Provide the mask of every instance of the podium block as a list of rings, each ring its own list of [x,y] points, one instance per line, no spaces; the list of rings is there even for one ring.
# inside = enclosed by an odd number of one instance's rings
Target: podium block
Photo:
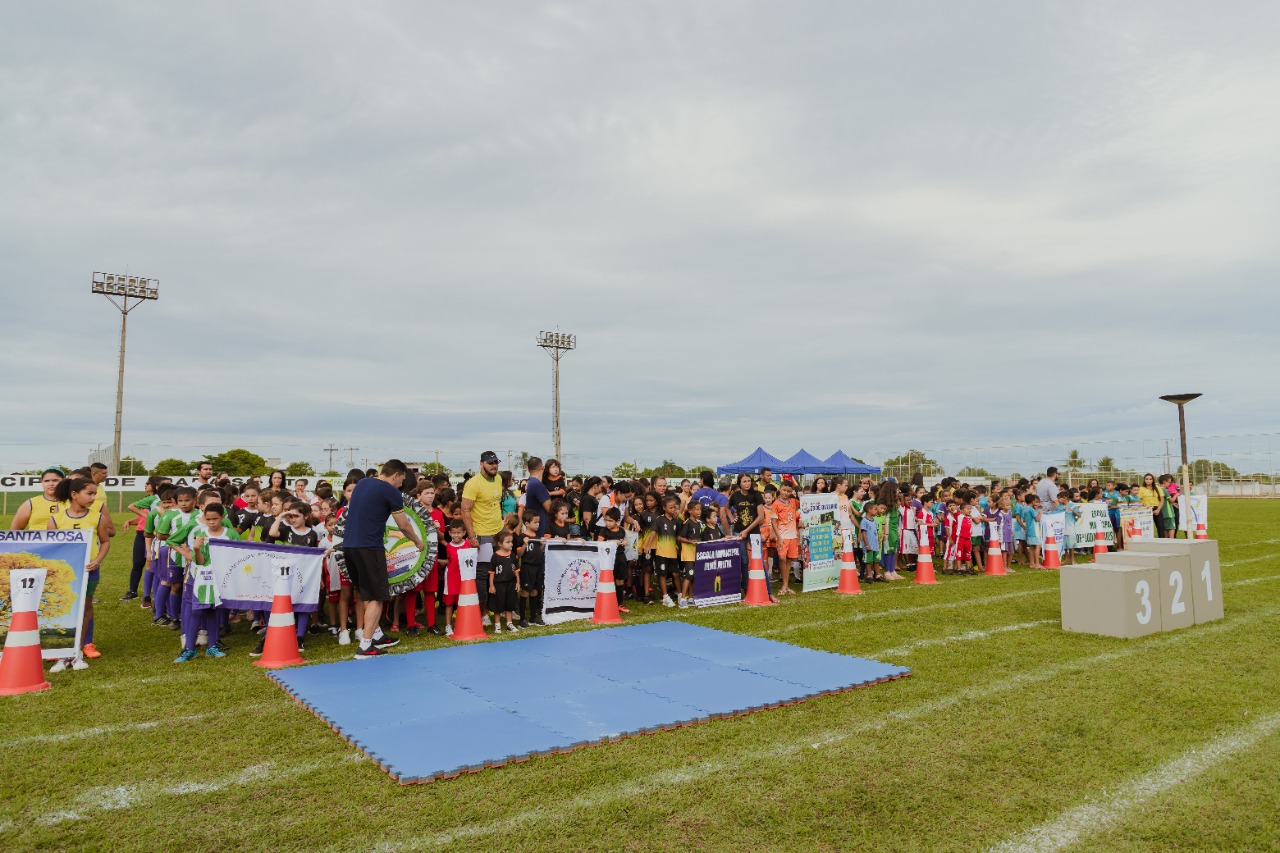
[[[1126,638],[1135,638],[1160,631],[1162,627],[1160,608],[1160,569],[1149,567],[1095,564],[1076,566],[1063,566],[1060,572],[1062,626],[1064,630]]]
[[[1188,554],[1160,553],[1152,551],[1110,553],[1101,559],[1101,564],[1156,568],[1161,573],[1158,584],[1159,590],[1161,629],[1167,631],[1190,627],[1195,624],[1193,593],[1191,578],[1191,564]]]
[[[1193,595],[1195,624],[1223,619],[1224,615],[1218,543],[1214,540],[1159,539],[1144,541],[1136,541],[1129,543],[1127,551],[1140,553],[1147,552],[1186,554],[1190,562],[1190,583]]]

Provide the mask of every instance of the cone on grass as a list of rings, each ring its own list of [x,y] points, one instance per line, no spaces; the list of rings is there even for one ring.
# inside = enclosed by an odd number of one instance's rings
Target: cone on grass
[[[285,572],[277,572],[271,610],[268,620],[262,655],[258,660],[254,661],[254,665],[263,668],[278,668],[306,663],[299,653],[289,574]]]
[[[767,606],[774,603],[770,597],[767,579],[763,564],[758,537],[752,535],[749,547],[749,560],[748,583],[744,603],[749,606]]]
[[[45,678],[40,642],[37,611],[43,588],[46,569],[17,569],[10,572],[12,616],[2,655],[0,655],[0,695],[14,695],[50,689],[51,685]]]
[[[1194,538],[1197,540],[1208,540],[1206,525],[1204,521],[1197,521]]]
[[[590,621],[595,624],[622,624],[623,620],[619,612],[613,568],[606,568],[601,571],[597,584],[597,590],[593,616]]]
[[[1005,564],[1000,540],[994,537],[989,540],[987,555],[985,574],[993,576],[1006,576],[1007,572]]]
[[[1108,552],[1105,534],[1103,531],[1099,530],[1095,532],[1095,537],[1093,549],[1093,562],[1097,562],[1100,556],[1105,556]]]
[[[1048,569],[1060,569],[1061,565],[1060,556],[1055,536],[1050,532],[1046,538],[1044,549],[1044,556],[1042,562],[1043,568]]]
[[[837,590],[838,594],[854,595],[863,594],[858,579],[857,567],[854,558],[851,531],[845,530],[842,534],[841,568]]]
[[[914,584],[933,585],[939,584],[935,576],[932,559],[932,550],[929,536],[927,534],[920,537],[920,542]]]
[[[469,579],[462,579],[461,584],[452,639],[457,641],[488,639],[483,627],[475,576]]]

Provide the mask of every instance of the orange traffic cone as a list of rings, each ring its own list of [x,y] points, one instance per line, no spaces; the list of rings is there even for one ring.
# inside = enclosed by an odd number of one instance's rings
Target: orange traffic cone
[[[1042,567],[1046,569],[1060,569],[1061,565],[1060,557],[1055,536],[1051,532],[1046,538],[1042,563]]]
[[[484,632],[475,577],[468,579],[462,579],[461,584],[452,639],[456,641],[487,639],[488,635]]]
[[[760,551],[759,541],[753,536],[749,549],[750,555],[748,577],[748,584],[744,603],[749,606],[767,606],[774,603],[769,596],[768,584]]]
[[[1097,562],[1100,555],[1105,556],[1108,552],[1105,534],[1102,530],[1095,531],[1095,538],[1093,550],[1093,562]]]
[[[271,611],[269,617],[262,656],[253,665],[264,668],[276,668],[302,664],[306,662],[299,654],[291,590],[290,577],[289,573],[277,573]]]
[[[612,568],[606,568],[601,571],[597,584],[597,591],[594,612],[590,622],[597,624],[619,624],[623,623],[618,607],[614,573]]]
[[[924,585],[938,585],[933,568],[930,538],[927,532],[920,537],[920,542],[914,583]]]
[[[40,642],[37,612],[46,573],[46,569],[18,569],[10,571],[12,617],[0,662],[0,695],[12,695],[47,690],[52,686],[45,678]]]
[[[842,550],[841,557],[842,563],[837,590],[838,594],[854,595],[862,594],[858,578],[857,568],[853,552],[852,535],[849,530],[843,530],[842,535]]]
[[[1202,521],[1198,521],[1196,525],[1195,536],[1193,537],[1197,540],[1208,540],[1206,524]]]
[[[1006,576],[1007,573],[1000,540],[994,537],[989,540],[985,573],[986,575],[999,576]]]

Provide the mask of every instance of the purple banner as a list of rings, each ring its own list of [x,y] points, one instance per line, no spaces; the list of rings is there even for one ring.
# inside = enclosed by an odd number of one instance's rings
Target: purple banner
[[[694,605],[700,607],[738,603],[741,596],[741,558],[740,543],[737,539],[712,542],[698,543],[696,549],[693,590]]]

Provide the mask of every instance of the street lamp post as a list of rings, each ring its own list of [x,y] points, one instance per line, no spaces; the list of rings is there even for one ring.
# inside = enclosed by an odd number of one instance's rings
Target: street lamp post
[[[1162,395],[1161,399],[1176,405],[1178,409],[1182,473],[1182,493],[1185,497],[1188,517],[1191,509],[1191,497],[1189,481],[1189,465],[1184,408],[1186,404],[1201,396],[1200,393]],[[1185,521],[1187,528],[1187,538],[1192,538],[1189,516]]]
[[[132,276],[94,272],[92,278],[92,292],[106,296],[121,314],[121,327],[117,390],[112,455],[112,472],[120,475],[122,416],[123,386],[126,347],[127,315],[145,301],[158,300],[158,280]],[[131,305],[130,300],[135,300]]]
[[[553,440],[556,458],[563,464],[561,444],[559,372],[559,364],[563,353],[576,349],[576,336],[568,333],[540,331],[536,343],[550,355],[553,361]]]

